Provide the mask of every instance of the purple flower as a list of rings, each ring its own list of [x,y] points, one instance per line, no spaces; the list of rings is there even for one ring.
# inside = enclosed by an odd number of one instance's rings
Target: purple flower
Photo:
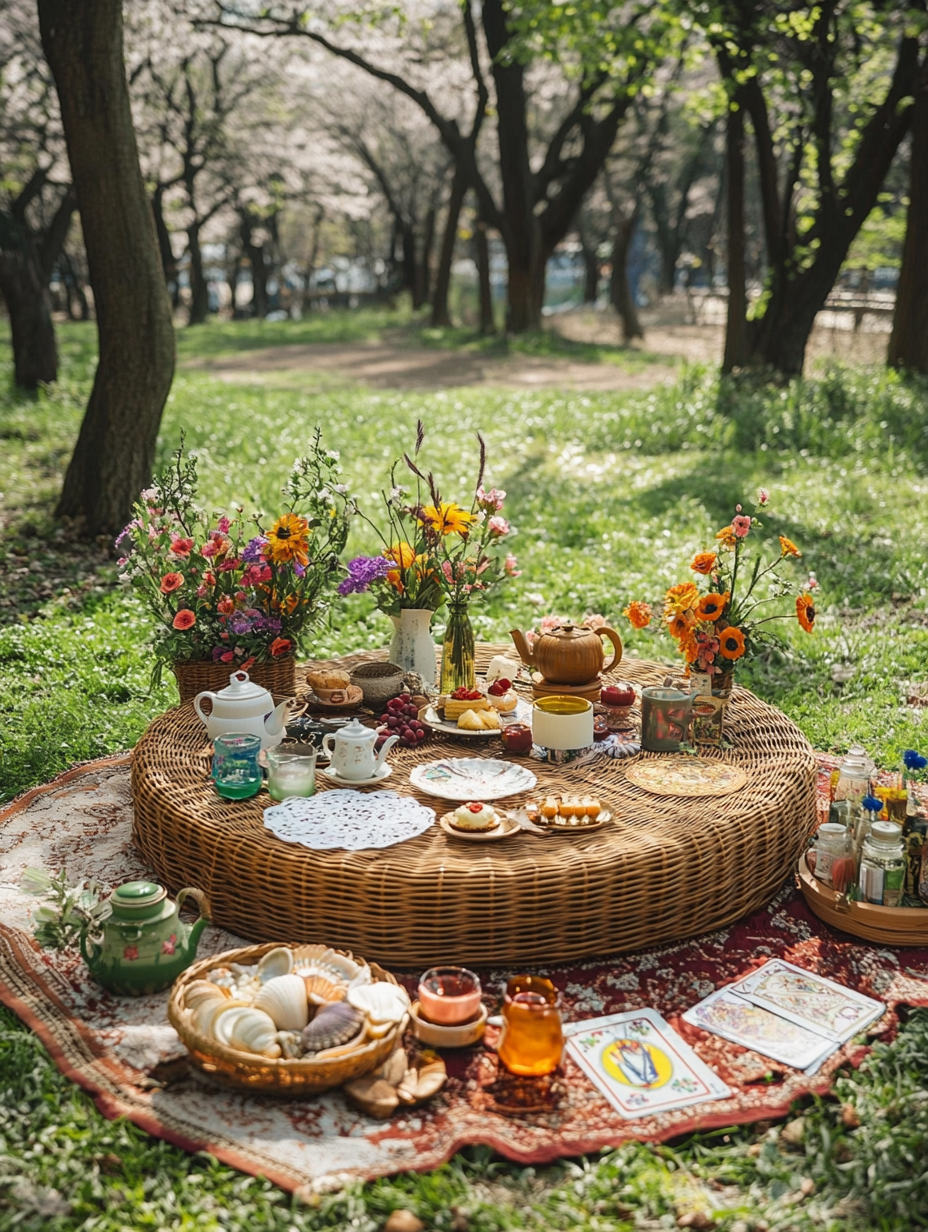
[[[280,634],[282,621],[279,618],[267,615],[259,615],[254,618],[253,622],[252,631],[258,633],[266,633],[276,635]]]
[[[259,535],[250,540],[246,546],[242,554],[242,560],[248,563],[257,563],[263,559],[261,550],[267,543],[266,537]]]
[[[246,634],[252,631],[253,627],[253,620],[246,612],[236,612],[229,618],[227,627],[231,633],[238,635]]]
[[[128,556],[132,551],[134,547],[134,539],[132,533],[133,529],[141,527],[140,519],[136,518],[131,520],[114,541],[114,545],[116,549],[120,554]]]
[[[373,582],[385,577],[393,566],[390,562],[383,557],[368,557],[360,556],[350,561],[347,566],[348,576],[338,586],[338,593],[342,595],[366,592]]]
[[[293,563],[294,571],[297,576],[301,578],[305,576],[306,569],[298,560],[294,560]]]

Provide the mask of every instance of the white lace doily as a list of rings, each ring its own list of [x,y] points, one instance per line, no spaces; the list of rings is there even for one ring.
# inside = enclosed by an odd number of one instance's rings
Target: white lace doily
[[[282,840],[318,850],[338,849],[353,850],[384,848],[420,836],[435,822],[435,812],[412,798],[390,791],[380,791],[368,794],[349,789],[333,789],[305,799],[294,797],[264,810],[265,827]]]

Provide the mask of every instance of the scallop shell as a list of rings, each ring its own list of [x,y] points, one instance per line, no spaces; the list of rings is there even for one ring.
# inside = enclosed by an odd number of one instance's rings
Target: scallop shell
[[[330,948],[322,945],[311,945],[297,948],[294,954],[294,970],[305,976],[315,974],[323,975],[334,982],[343,982],[350,985],[359,982],[367,982],[371,979],[368,966],[360,964]]]
[[[364,1014],[344,1001],[338,1001],[322,1006],[302,1032],[304,1046],[307,1052],[316,1053],[343,1044],[352,1039],[360,1032],[364,1021]]]
[[[278,1058],[281,1054],[281,1048],[276,1039],[277,1028],[269,1015],[250,1006],[237,1006],[232,1009],[221,1009],[214,1020],[213,1032],[218,1041],[229,1047],[251,1052],[270,1058]]]
[[[279,1031],[301,1031],[309,1021],[306,985],[298,974],[290,973],[270,980],[262,985],[253,1002],[254,1008],[261,1010],[270,1016]]]
[[[308,1001],[313,1005],[320,1006],[328,1003],[345,1000],[349,985],[343,982],[335,982],[320,974],[302,975],[304,980]]]
[[[270,980],[290,973],[294,965],[294,955],[292,950],[287,947],[278,947],[271,950],[260,959],[257,965],[257,976],[262,984]]]
[[[216,998],[225,999],[231,996],[230,990],[207,980],[195,980],[186,988],[184,996],[184,1005],[193,1012],[203,1003]]]
[[[397,1023],[401,1021],[409,1008],[409,998],[405,990],[396,985],[385,982],[380,982],[350,989],[347,998],[350,1004],[367,1015],[372,1024]]]

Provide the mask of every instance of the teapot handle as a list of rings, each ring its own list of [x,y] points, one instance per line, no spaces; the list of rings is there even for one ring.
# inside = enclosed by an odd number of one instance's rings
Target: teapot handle
[[[201,699],[208,698],[214,703],[216,694],[208,690],[198,694],[194,699],[193,705],[198,716],[203,723],[208,726],[208,721],[209,717],[212,713],[212,706],[209,715],[204,715],[201,706]]]
[[[608,638],[612,643],[614,650],[613,657],[602,669],[605,674],[611,671],[619,664],[623,656],[623,646],[622,641],[618,633],[610,627],[603,627],[593,630],[599,636]]]
[[[211,917],[211,906],[207,895],[202,891],[196,888],[190,887],[184,887],[178,892],[176,900],[177,906],[179,911],[185,899],[189,897],[193,899],[197,904],[200,916],[209,921]]]

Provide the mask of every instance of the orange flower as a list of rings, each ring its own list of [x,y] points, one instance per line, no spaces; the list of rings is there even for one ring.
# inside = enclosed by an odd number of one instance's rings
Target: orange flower
[[[183,585],[184,579],[183,575],[178,572],[170,572],[162,577],[160,584],[160,589],[163,594],[169,594],[175,591]]]
[[[696,661],[699,651],[699,647],[695,637],[691,632],[679,640],[679,650],[689,665]]]
[[[693,571],[703,575],[708,575],[715,567],[718,558],[716,552],[701,552],[695,556],[690,566]]]
[[[196,618],[194,612],[188,609],[181,609],[175,615],[172,622],[173,628],[182,631],[190,629],[196,622]]]
[[[416,554],[413,548],[404,540],[384,550],[382,555],[388,559],[394,561],[399,564],[402,569],[409,568],[416,560]]]
[[[664,613],[669,620],[673,614],[682,613],[695,608],[699,599],[699,595],[695,582],[688,581],[671,587],[665,594]]]
[[[670,618],[668,622],[669,631],[673,637],[679,639],[683,638],[691,632],[694,622],[693,617],[687,614],[677,613]]]
[[[729,525],[718,532],[716,538],[720,543],[723,548],[735,548],[737,540],[733,526]]]
[[[696,609],[696,616],[699,620],[712,622],[718,620],[722,614],[730,598],[730,591],[723,594],[709,593],[702,597]]]
[[[790,556],[801,557],[802,553],[794,543],[786,536],[780,534],[779,539],[781,550],[781,557]]]
[[[635,629],[643,629],[649,624],[652,616],[652,610],[649,604],[637,600],[629,603],[623,613]]]
[[[796,598],[796,610],[797,618],[801,627],[809,634],[813,631],[816,615],[814,603],[812,596],[805,592]]]
[[[308,548],[309,524],[305,519],[289,512],[281,516],[268,531],[266,536],[267,540],[266,553],[275,564],[285,564],[296,561],[305,568],[308,563]]]
[[[723,657],[729,660],[735,660],[741,657],[745,651],[745,645],[744,636],[741,630],[734,626],[730,626],[720,634],[720,652]]]
[[[401,574],[399,570],[389,570],[386,576],[387,582],[400,594],[404,593],[405,588],[401,578]]]
[[[292,648],[292,642],[286,638],[278,637],[271,643],[270,650],[270,654],[274,657],[280,657],[290,652]]]

